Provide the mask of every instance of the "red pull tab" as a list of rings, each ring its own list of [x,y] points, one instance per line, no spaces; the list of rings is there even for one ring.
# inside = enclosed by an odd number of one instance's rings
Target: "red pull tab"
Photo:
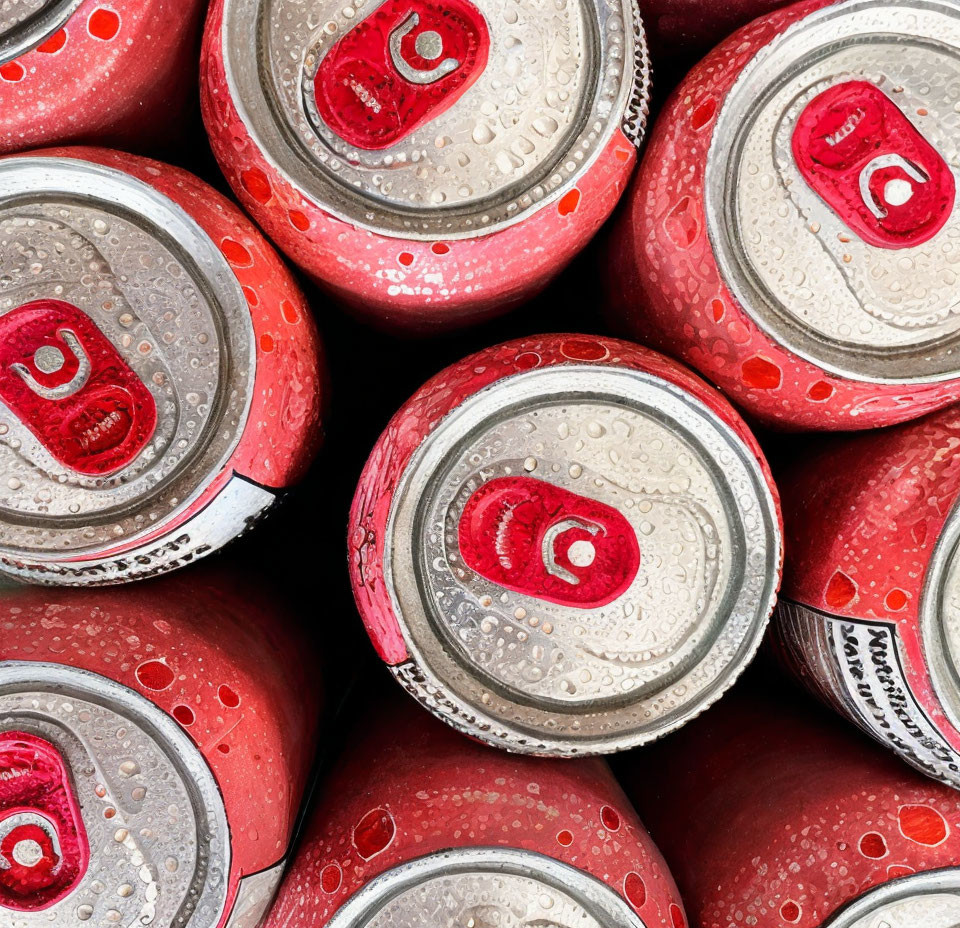
[[[315,104],[324,122],[348,144],[367,151],[387,148],[451,107],[480,76],[488,60],[490,40],[487,25],[480,11],[467,0],[444,0],[439,4],[421,0],[388,0],[339,40],[323,58],[314,80]]]
[[[467,502],[459,524],[459,547],[467,567],[506,589],[565,606],[594,609],[612,602],[631,585],[640,567],[640,551],[634,529],[618,511],[606,505],[533,478],[510,477],[491,480],[476,491]]]
[[[19,911],[37,911],[49,907],[70,893],[85,873],[89,862],[89,847],[80,812],[69,783],[65,764],[54,747],[40,738],[21,732],[0,732],[0,906]]]
[[[815,98],[802,113],[793,136],[793,152],[797,165],[808,184],[856,234],[870,245],[891,249],[919,246],[933,238],[944,226],[953,210],[957,188],[950,166],[914,126],[890,98],[870,82],[852,81],[835,86]]]
[[[81,310],[63,301],[41,300],[24,305],[0,317],[0,397],[60,463],[79,473],[98,476],[112,473],[130,464],[152,437],[158,420],[154,397],[105,336]]]

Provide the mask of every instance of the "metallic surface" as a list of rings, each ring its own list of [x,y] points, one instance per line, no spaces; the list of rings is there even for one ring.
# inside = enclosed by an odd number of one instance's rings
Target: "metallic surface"
[[[65,23],[84,0],[8,0],[0,6],[0,64],[15,58],[35,47]]]
[[[908,876],[869,891],[825,924],[824,928],[914,928],[920,924],[928,928],[953,928],[960,923],[960,874],[955,870],[942,870]]]
[[[372,453],[353,502],[351,544],[354,589],[362,615],[378,649],[407,691],[458,729],[513,751],[566,755],[614,751],[647,741],[682,725],[722,695],[752,656],[763,632],[777,586],[781,548],[777,504],[752,438],[739,420],[697,381],[670,361],[622,342],[578,336],[547,336],[513,342],[473,355],[434,378],[400,410]],[[571,569],[608,594],[584,600],[547,592],[535,578],[551,575],[550,555],[519,585],[476,570],[476,550],[467,557],[463,523],[480,517],[466,503],[483,495],[504,508],[501,523],[479,522],[502,558],[542,532],[537,553],[562,529],[586,545],[560,549]],[[635,541],[640,551],[630,570],[603,567],[588,526],[567,523],[578,498]],[[542,481],[545,497],[566,508],[532,530],[528,521],[537,504],[514,523],[513,507]],[[488,492],[506,481],[517,503]]]
[[[570,0],[553,7],[545,23],[542,10],[525,11],[501,0],[494,0],[482,10],[496,35],[485,71],[460,101],[405,139],[381,152],[363,152],[350,148],[324,126],[310,99],[313,77],[328,48],[360,17],[375,10],[328,1],[320,10],[303,0],[227,0],[224,8],[223,53],[230,90],[252,137],[274,165],[309,198],[355,226],[409,239],[469,238],[508,226],[559,198],[586,171],[619,125],[634,94],[634,9],[629,5],[588,4]],[[641,44],[635,51],[645,62],[645,48]],[[643,67],[640,82],[649,80]]]
[[[677,890],[657,850],[605,764],[593,758],[561,763],[506,754],[460,736],[410,703],[376,697],[376,711],[357,717],[349,743],[319,790],[303,836],[264,928],[404,928],[599,928],[685,928],[686,922]]]
[[[155,924],[159,926],[217,926],[226,902],[231,849],[226,814],[218,786],[202,754],[173,720],[146,699],[104,677],[53,663],[0,662],[0,729],[26,731],[54,744],[68,763],[90,845],[90,862],[81,880],[68,897],[42,911],[7,911],[3,916],[10,928],[39,928],[56,919],[57,924]]]
[[[161,416],[150,446],[121,471],[106,478],[85,478],[56,463],[14,415],[0,415],[0,454],[6,479],[0,489],[0,512],[4,526],[3,555],[7,560],[60,558],[128,542],[185,506],[220,471],[237,444],[250,408],[256,360],[253,334],[246,300],[223,255],[193,218],[150,186],[117,171],[71,159],[21,159],[0,164],[0,313],[52,293],[75,303],[98,324],[152,393]]]
[[[725,100],[715,126],[706,177],[707,227],[725,281],[739,302],[766,331],[797,354],[839,375],[879,382],[920,382],[955,377],[960,367],[960,321],[954,299],[953,255],[960,247],[960,209],[954,208],[946,228],[928,243],[894,252],[863,241],[804,181],[790,146],[797,119],[812,99],[826,89],[861,76],[887,96],[958,173],[960,169],[959,116],[955,111],[953,87],[960,78],[960,13],[954,4],[921,0],[856,0],[810,15],[774,41],[744,69]]]
[[[429,925],[474,925],[506,928],[599,928],[603,925],[643,928],[643,922],[610,888],[582,871],[535,852],[493,847],[455,849],[412,860],[379,876],[342,906],[328,923],[331,928],[419,928],[427,915]]]

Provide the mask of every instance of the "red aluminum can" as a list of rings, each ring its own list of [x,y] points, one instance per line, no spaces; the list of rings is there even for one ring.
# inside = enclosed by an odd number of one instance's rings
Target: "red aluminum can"
[[[661,116],[626,211],[615,231],[610,274],[613,309],[627,330],[695,366],[747,411],[771,425],[815,429],[854,429],[888,425],[918,417],[960,398],[960,317],[955,308],[954,251],[960,247],[960,212],[956,195],[955,80],[960,78],[960,11],[954,3],[911,0],[813,1],[795,5],[753,22],[716,49],[680,86]]]
[[[814,707],[789,705],[767,688],[733,695],[711,714],[652,751],[636,756],[622,780],[673,869],[692,923],[702,928],[728,928],[733,924],[789,928],[950,928],[960,921],[960,794],[921,776]]]
[[[546,13],[528,0],[491,0],[479,6],[469,0],[315,3],[304,0],[214,0],[206,27],[201,75],[203,117],[218,161],[244,207],[293,261],[362,316],[381,326],[425,332],[464,325],[503,312],[542,289],[582,248],[612,211],[630,177],[646,122],[649,72],[642,22],[628,0],[560,0]]]
[[[513,341],[472,355],[433,378],[396,414],[376,446],[362,475],[351,512],[350,563],[354,592],[369,635],[400,683],[426,707],[462,731],[512,751],[560,755],[611,752],[643,743],[681,725],[720,697],[752,657],[764,630],[780,579],[781,539],[777,495],[759,447],[739,416],[717,393],[678,364],[630,343],[592,336],[552,335]]]
[[[803,677],[826,700],[919,769],[960,789],[960,564],[958,560],[960,472],[955,451],[960,435],[960,412],[954,407],[895,429],[830,443],[783,479],[790,556],[777,623],[784,652]]]
[[[75,140],[141,147],[147,144],[169,144],[171,135],[176,136],[195,87],[197,50],[204,0],[11,0],[0,8],[0,152],[5,153],[43,145]]]
[[[219,548],[272,506],[280,492],[303,474],[318,444],[322,370],[318,337],[301,292],[275,253],[240,211],[194,176],[156,162],[97,148],[54,149],[0,161],[0,492],[0,568],[25,579],[71,584],[118,582],[168,570]]]
[[[255,928],[265,913],[279,882],[312,761],[320,700],[317,671],[304,660],[304,643],[286,629],[275,603],[255,594],[195,574],[109,591],[26,589],[5,592],[0,608],[0,922],[9,928],[72,925],[149,925],[155,928]]]
[[[619,928],[684,928],[686,923],[679,896],[660,855],[605,764],[597,759],[563,763],[512,757],[461,737],[410,706],[377,711],[377,720],[363,724],[323,789],[264,928],[347,928],[427,925],[496,926],[500,928],[615,925]]]

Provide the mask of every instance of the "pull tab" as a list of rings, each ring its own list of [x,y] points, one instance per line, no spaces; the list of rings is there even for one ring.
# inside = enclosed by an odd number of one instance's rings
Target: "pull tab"
[[[80,309],[59,300],[34,301],[0,317],[0,398],[27,427],[55,459],[75,472],[98,476],[112,473],[130,464],[153,436],[157,422],[157,410],[152,394],[111,343]]]
[[[66,766],[56,749],[46,741],[24,732],[0,732],[0,907],[21,911],[37,911],[49,907],[70,893],[85,873],[89,862],[89,848],[83,822],[69,782]]]
[[[595,608],[608,604],[623,594],[635,578],[640,566],[640,551],[634,528],[621,513],[611,507],[540,480],[527,477],[507,477],[490,480],[469,498],[459,521],[459,548],[467,568],[503,588],[561,605],[582,608]]]
[[[397,143],[451,107],[481,75],[488,60],[490,40],[488,28],[481,11],[468,0],[387,0],[346,34],[322,58],[313,81],[313,93],[316,110],[325,125],[348,144],[364,150],[380,150]]]
[[[945,225],[953,211],[957,185],[949,165],[886,94],[869,82],[851,81],[833,87],[813,99],[800,116],[792,140],[795,161],[806,182],[830,206],[852,231],[871,246],[892,249],[920,246],[934,237]]]

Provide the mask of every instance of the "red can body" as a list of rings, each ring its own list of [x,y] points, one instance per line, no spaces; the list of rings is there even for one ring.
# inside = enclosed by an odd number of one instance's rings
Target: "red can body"
[[[779,694],[757,688],[736,694],[702,720],[624,768],[621,778],[672,867],[692,922],[704,928],[718,928],[750,919],[771,928],[920,924],[919,914],[939,914],[929,898],[941,890],[954,910],[958,903],[958,793],[919,775],[810,705],[792,705]],[[908,898],[914,918],[895,918],[901,898]]]
[[[135,148],[170,146],[181,133],[181,123],[189,106],[197,71],[196,58],[204,5],[200,0],[116,0],[107,4],[97,0],[34,0],[35,14],[19,22],[14,9],[0,34],[0,153],[72,141],[112,144]]]
[[[115,920],[153,902],[155,924],[254,925],[264,913],[278,884],[312,761],[321,700],[320,673],[303,658],[311,653],[273,600],[222,575],[201,573],[110,591],[7,590],[0,608],[0,699],[5,703],[0,733],[0,765],[15,772],[0,784],[0,898],[7,919],[47,917]],[[124,880],[129,867],[142,876]]]
[[[901,46],[899,59],[880,35],[912,35],[910,4],[891,4],[873,21],[860,7],[814,0],[772,12],[738,31],[696,66],[663,109],[625,211],[614,232],[609,264],[610,298],[616,320],[627,332],[692,364],[746,410],[769,425],[795,429],[863,429],[906,421],[949,404],[960,396],[960,369],[955,360],[957,331],[950,288],[931,285],[946,270],[958,216],[952,146],[936,88],[909,79],[900,71],[906,59],[921,71],[930,46],[917,35]],[[950,12],[918,29],[945,37],[955,61],[956,15]]]
[[[515,853],[530,864],[528,874],[537,880],[543,862],[567,865],[572,892],[582,879],[612,903],[619,914],[614,924],[632,924],[637,916],[647,928],[681,928],[685,923],[681,901],[659,854],[604,763],[596,760],[558,764],[503,754],[457,735],[411,706],[385,708],[355,731],[353,740],[320,793],[295,860],[286,877],[265,928],[274,928],[294,922],[306,928],[318,928],[345,918],[350,901],[372,883],[412,865],[429,867],[432,861],[448,861],[446,872],[453,872],[461,855],[481,851],[500,872],[508,871]],[[522,913],[534,900],[525,894],[510,895],[503,899],[486,897],[483,911],[489,919],[505,901],[500,917],[509,918],[509,908]],[[469,890],[452,885],[449,895],[463,900],[455,914],[467,919],[471,914]],[[410,889],[423,888],[425,881],[414,881]]]
[[[470,356],[430,380],[396,414],[371,454],[358,486],[351,513],[350,568],[355,598],[375,648],[404,687],[436,714],[464,732],[513,751],[565,755],[619,751],[674,729],[718,697],[752,656],[775,596],[781,559],[776,492],[756,442],[737,415],[719,395],[675,362],[626,342],[594,336],[551,335],[508,342]]]
[[[570,82],[553,90],[556,70],[539,73],[548,57],[533,52],[542,39],[526,34],[526,18],[461,0],[440,3],[388,4],[344,18],[336,4],[323,5],[315,14],[325,20],[323,30],[303,26],[303,10],[293,4],[268,27],[265,47],[270,67],[251,65],[247,55],[254,21],[274,19],[259,11],[264,0],[220,0],[211,4],[204,40],[201,74],[203,116],[214,153],[241,203],[290,259],[356,313],[379,327],[425,333],[455,328],[498,315],[536,294],[582,249],[613,210],[633,170],[645,121],[648,65],[641,23],[627,4],[619,28],[599,27],[603,40],[599,59],[576,27],[568,36],[566,19],[554,22],[558,46],[574,56],[559,68]],[[576,163],[561,136],[577,129],[564,101],[583,96],[583,107],[590,107],[594,73],[599,68],[621,85],[596,114],[590,136],[577,143]],[[607,17],[588,3],[574,17]],[[557,159],[553,173],[545,173],[548,159]]]
[[[215,549],[241,532],[304,473],[319,446],[325,371],[319,338],[300,289],[275,253],[238,209],[191,174],[156,162],[103,149],[71,148],[10,157],[0,168],[19,192],[36,193],[38,205],[11,208],[5,215],[7,242],[0,370],[0,397],[5,409],[0,441],[8,444],[11,492],[28,493],[32,480],[47,487],[42,497],[61,495],[62,520],[44,522],[54,511],[36,509],[36,533],[20,542],[11,535],[2,559],[8,569],[21,576],[67,583],[116,582],[166,570]],[[73,516],[108,511],[115,497],[122,512],[137,507],[140,513],[108,535],[59,538]],[[33,217],[43,197],[70,199],[58,214]],[[155,492],[171,479],[188,481],[162,503]],[[83,262],[93,262],[96,283],[82,271]],[[22,504],[12,497],[4,504],[24,515]],[[145,252],[136,264],[125,263],[138,250]],[[41,259],[29,270],[33,253]]]
[[[960,785],[960,732],[956,720],[954,575],[956,519],[954,512],[960,490],[960,477],[954,452],[960,421],[955,407],[895,429],[831,443],[785,476],[785,515],[790,556],[777,625],[784,650],[803,678],[834,706],[923,771],[955,786]]]

